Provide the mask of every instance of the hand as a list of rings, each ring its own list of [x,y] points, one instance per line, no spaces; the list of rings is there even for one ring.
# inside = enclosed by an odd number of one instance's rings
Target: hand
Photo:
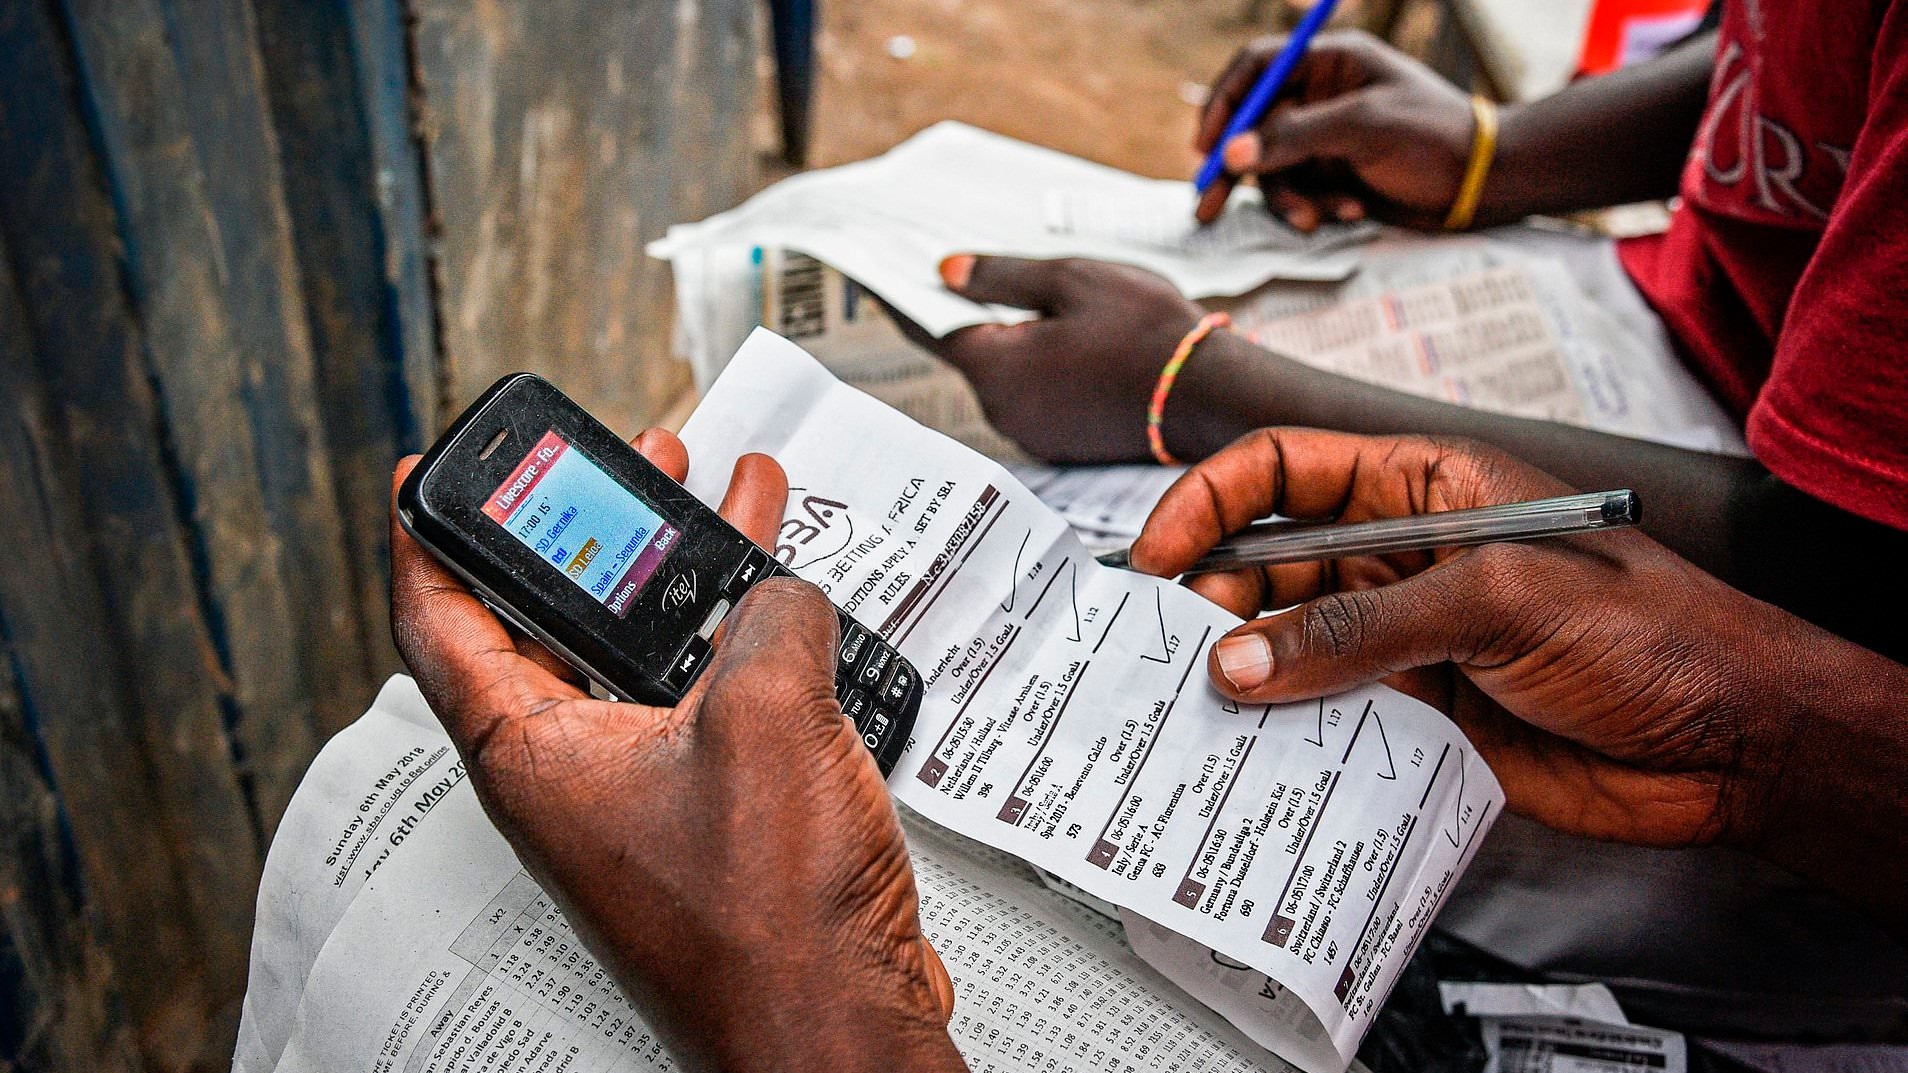
[[[710,668],[675,709],[593,700],[576,674],[538,645],[513,634],[396,524],[392,524],[392,628],[400,651],[464,760],[485,811],[672,1051],[694,1069],[964,1069],[944,1029],[952,1010],[952,985],[921,930],[916,891],[898,820],[874,763],[836,703],[833,686],[836,615],[819,591],[793,580],[767,581],[750,592],[725,622]],[[772,537],[786,501],[786,479],[772,459],[753,454],[739,460],[721,514],[758,542]],[[679,440],[653,429],[634,445],[676,480],[685,477],[689,460]],[[399,482],[416,462],[409,458],[398,466]]]
[[[1236,137],[1224,147],[1227,175],[1209,189],[1195,212],[1203,223],[1218,217],[1238,176],[1255,176],[1270,209],[1307,233],[1327,219],[1356,220],[1369,215],[1408,226],[1438,228],[1457,195],[1469,157],[1474,122],[1467,96],[1435,72],[1364,33],[1319,34],[1297,65],[1276,103],[1254,131]],[[1285,42],[1285,37],[1264,37],[1243,48],[1213,84],[1194,145],[1203,158],[1219,140],[1229,120]]]
[[[962,329],[936,341],[915,329],[910,335],[959,369],[973,385],[989,421],[1031,454],[1050,461],[1081,462],[1126,461],[1149,458],[1145,429],[1147,406],[1159,374],[1176,346],[1204,313],[1162,278],[1138,268],[1080,259],[1030,260],[1009,257],[958,255],[942,261],[941,274],[951,290],[975,301],[1010,305],[1040,312],[1040,319],[1012,325],[985,324]]]
[[[1289,565],[1193,578],[1190,586],[1243,617],[1298,604],[1298,609],[1249,622],[1216,644],[1209,670],[1217,687],[1234,698],[1255,703],[1300,701],[1383,679],[1450,712],[1498,776],[1512,808],[1560,830],[1589,837],[1661,846],[1755,841],[1788,751],[1788,720],[1773,716],[1772,696],[1798,696],[1780,673],[1834,640],[1799,620],[1732,590],[1632,529],[1549,541]],[[1456,441],[1355,435],[1290,428],[1254,432],[1193,469],[1164,495],[1133,551],[1135,566],[1165,577],[1179,573],[1226,534],[1268,514],[1355,521],[1542,498],[1568,492],[1559,482],[1493,449]]]

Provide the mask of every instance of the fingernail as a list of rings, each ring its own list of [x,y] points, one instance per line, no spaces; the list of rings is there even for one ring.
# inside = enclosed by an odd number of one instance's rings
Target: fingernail
[[[1226,144],[1223,155],[1224,163],[1228,170],[1236,174],[1246,172],[1261,157],[1262,146],[1260,137],[1255,133],[1248,132],[1235,137]]]
[[[1364,218],[1364,209],[1361,203],[1348,201],[1340,203],[1337,207],[1336,216],[1342,222],[1351,222]]]
[[[1319,225],[1318,210],[1308,205],[1295,208],[1288,214],[1287,220],[1290,225],[1301,232],[1309,234],[1315,231]]]
[[[975,255],[955,255],[944,258],[940,263],[939,271],[944,283],[951,289],[958,291],[966,287],[971,278],[976,261]]]
[[[1260,633],[1245,633],[1221,639],[1215,646],[1215,655],[1221,674],[1234,689],[1241,692],[1253,690],[1264,684],[1271,676],[1273,669],[1273,658],[1269,644]]]

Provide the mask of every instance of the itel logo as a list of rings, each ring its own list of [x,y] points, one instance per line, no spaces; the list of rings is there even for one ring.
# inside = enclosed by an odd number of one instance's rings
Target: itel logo
[[[666,612],[676,610],[695,600],[697,592],[696,576],[694,569],[677,574],[670,582],[663,594],[661,602],[662,610]]]

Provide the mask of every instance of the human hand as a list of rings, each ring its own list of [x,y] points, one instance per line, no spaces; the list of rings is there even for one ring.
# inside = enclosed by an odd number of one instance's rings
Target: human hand
[[[939,269],[948,288],[974,301],[1010,305],[1042,314],[1035,320],[1012,325],[978,324],[934,340],[916,328],[909,335],[959,369],[973,386],[991,423],[1029,452],[1046,460],[1082,463],[1147,459],[1146,408],[1160,371],[1182,338],[1204,313],[1159,276],[1137,268],[1082,259],[1032,260],[1000,256],[957,255],[944,260]]]
[[[1226,174],[1202,196],[1195,214],[1202,223],[1217,219],[1238,177],[1252,175],[1263,190],[1269,209],[1307,233],[1326,220],[1354,221],[1368,215],[1404,225],[1430,229],[1440,225],[1461,186],[1473,134],[1473,117],[1467,96],[1435,72],[1365,33],[1320,34],[1302,57],[1273,107],[1255,129],[1225,145]],[[1286,42],[1283,36],[1261,37],[1239,51],[1215,81],[1201,117],[1194,148],[1203,156],[1211,151],[1255,82]]]
[[[1300,701],[1383,679],[1450,712],[1496,773],[1513,808],[1559,830],[1594,838],[1662,846],[1754,841],[1787,747],[1787,721],[1769,716],[1768,697],[1783,688],[1775,675],[1825,637],[1792,617],[1730,589],[1633,529],[1546,541],[1276,566],[1193,578],[1190,586],[1241,616],[1301,605],[1237,628],[1214,647],[1209,672],[1223,693],[1255,703]],[[1253,433],[1193,469],[1164,495],[1133,549],[1134,566],[1164,577],[1180,573],[1222,537],[1267,514],[1357,521],[1542,498],[1567,492],[1560,482],[1493,449],[1460,441],[1354,435],[1286,427]]]
[[[532,873],[558,899],[571,923],[680,1060],[705,1069],[964,1069],[945,1031],[954,995],[947,974],[921,930],[916,891],[901,830],[882,778],[834,697],[836,615],[818,590],[794,580],[770,580],[754,588],[725,621],[710,667],[674,709],[594,700],[577,674],[535,643],[511,632],[394,522],[392,529],[392,617],[398,647],[464,760],[483,807]],[[759,543],[772,539],[786,502],[786,479],[772,459],[752,454],[739,460],[720,514]],[[687,453],[673,434],[651,429],[634,446],[677,481],[687,474]],[[398,465],[398,482],[416,464],[413,457]]]

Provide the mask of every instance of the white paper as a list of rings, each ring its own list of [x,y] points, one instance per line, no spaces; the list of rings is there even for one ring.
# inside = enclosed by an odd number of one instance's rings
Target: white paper
[[[1122,913],[1127,938],[1134,952],[1189,994],[1228,1019],[1254,1041],[1306,1071],[1336,1070],[1344,1064],[1331,1040],[1304,1000],[1269,976],[1131,912]]]
[[[1438,987],[1445,1012],[1476,1017],[1549,1016],[1579,1019],[1609,1025],[1624,1026],[1630,1023],[1609,988],[1601,983],[1575,984],[1532,984],[1477,982],[1440,982]]]
[[[334,922],[324,912],[309,921],[324,941],[313,965],[300,964],[301,951],[281,933],[261,931],[255,938],[255,961],[277,969],[270,981],[255,976],[248,995],[245,1036],[258,1041],[277,1034],[276,1024],[261,1031],[260,1011],[280,1005],[292,1016],[271,1052],[241,1050],[234,1063],[239,1071],[283,1070],[497,1071],[668,1070],[674,1065],[484,816],[466,781],[438,791],[393,845],[393,825],[376,841],[382,861]],[[1030,883],[1023,866],[921,820],[906,823],[924,924],[956,983],[956,1011],[949,1030],[973,1070],[1005,1073],[1036,1069],[1234,1071],[1287,1069],[1210,1011],[1182,997],[1121,944],[1118,926]],[[308,834],[350,828],[363,800],[389,775],[385,760],[423,746],[427,756],[450,747],[442,733],[411,719],[424,705],[410,679],[390,681],[371,710],[321,754],[290,808],[274,857],[330,854]],[[287,919],[304,921],[295,867],[274,869],[261,892]]]
[[[1488,1057],[1482,1073],[1633,1073],[1642,1068],[1654,1073],[1685,1073],[1687,1066],[1686,1044],[1681,1034],[1646,1027],[1588,1024],[1543,1017],[1535,1018],[1482,1018],[1479,1025]]]
[[[1703,1046],[1766,1073],[1908,1073],[1908,1046],[1875,1044],[1815,1045],[1702,1040]]]
[[[1192,187],[1182,182],[1155,181],[1151,189],[1115,194],[1094,190],[1057,189],[1045,193],[1046,227],[1056,234],[1144,246],[1202,256],[1239,255],[1261,250],[1316,251],[1371,237],[1377,230],[1374,225],[1331,224],[1311,236],[1296,230],[1268,212],[1260,198],[1250,189],[1230,200],[1218,218],[1202,226],[1193,216],[1199,197]]]
[[[1135,241],[1102,233],[1062,234],[1048,227],[1047,200],[1055,194],[1077,199],[1135,199],[1163,204],[1183,202],[1185,184],[1146,179],[953,122],[943,122],[927,129],[881,157],[785,179],[735,209],[695,224],[677,225],[647,249],[651,255],[674,261],[689,251],[785,248],[817,257],[874,291],[935,337],[972,324],[1015,322],[1029,313],[977,304],[946,290],[936,271],[941,259],[955,253],[989,253],[1041,258],[1079,256],[1131,264],[1157,272],[1191,298],[1241,294],[1270,279],[1342,280],[1356,268],[1356,255],[1336,248],[1361,229],[1333,228],[1317,236],[1294,237],[1274,248],[1208,250]]]
[[[1189,467],[1152,465],[1050,466],[1029,464],[1009,466],[1010,473],[1077,530],[1123,538],[1128,542],[1139,535],[1148,516],[1166,491]]]
[[[461,783],[463,770],[436,720],[409,678],[389,679],[366,714],[347,732],[334,737],[314,760],[276,832],[261,878],[235,1069],[263,1073],[275,1066],[288,1040],[305,980],[328,937],[372,872],[404,840],[401,832],[416,826],[448,789]]]
[[[899,799],[940,824],[1004,850],[1263,972],[1302,996],[1330,1033],[1343,1066],[1504,799],[1495,779],[1452,723],[1434,710],[1381,686],[1306,705],[1238,708],[1212,689],[1205,670],[1209,645],[1239,621],[1186,588],[1094,563],[1062,520],[1001,468],[835,380],[795,345],[759,331],[739,353],[685,427],[692,491],[714,503],[736,456],[754,450],[776,456],[795,486],[776,555],[900,649],[922,671],[928,688],[914,736],[890,785]]]

